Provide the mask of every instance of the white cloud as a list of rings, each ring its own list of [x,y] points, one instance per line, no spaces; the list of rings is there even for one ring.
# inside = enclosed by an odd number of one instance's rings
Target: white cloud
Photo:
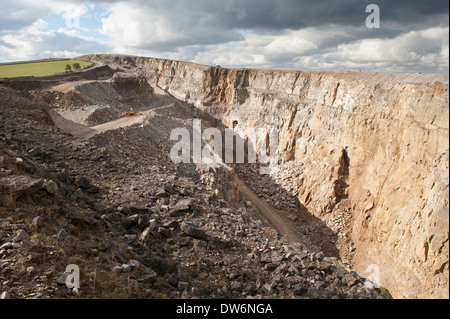
[[[294,61],[298,56],[310,54],[315,54],[318,50],[336,37],[345,38],[352,38],[348,33],[330,28],[309,28],[300,30],[291,30],[278,34],[263,34],[242,32],[246,39],[218,46],[208,45],[205,50],[197,54],[194,59],[196,62],[208,64],[217,64],[230,67],[241,67],[248,66],[274,68],[275,67],[294,67]]]
[[[182,34],[177,29],[175,21],[168,21],[167,17],[155,11],[142,10],[142,8],[137,6],[132,6],[127,3],[117,3],[111,9],[111,14],[107,17],[102,19],[102,23],[101,34],[111,37],[114,41],[118,49],[134,47],[147,43],[156,43],[164,41],[177,41],[181,40]]]
[[[205,12],[198,12],[181,2],[170,1],[166,4],[159,1],[142,3],[138,5],[127,3],[117,3],[110,6],[111,14],[103,19],[101,33],[112,38],[115,44],[116,49],[121,51],[127,48],[133,51],[144,50],[159,52],[174,52],[183,46],[224,43],[241,37],[237,31],[228,29],[224,30],[215,23],[216,15]],[[240,11],[236,15],[243,17],[244,13]],[[229,10],[234,11],[230,5]]]
[[[265,35],[251,34],[242,41],[233,42],[232,45],[209,46],[203,51],[197,54],[194,60],[199,63],[212,64],[219,64],[223,66],[236,67],[244,66],[293,68],[305,70],[326,70],[355,69],[374,70],[384,72],[448,72],[449,62],[449,32],[448,28],[433,28],[405,33],[391,39],[387,38],[361,39],[354,38],[348,33],[331,28],[323,29],[309,28],[302,30],[290,31],[282,35]],[[345,43],[330,47],[327,43],[333,43],[336,38],[346,38]]]
[[[11,29],[15,31],[19,29],[30,25],[40,19],[43,19],[51,16],[60,14],[65,18],[69,20],[76,16],[80,16],[87,12],[87,8],[85,4],[69,0],[48,0],[44,1],[26,0],[16,0],[12,1],[4,1],[0,2],[0,34]]]
[[[213,65],[219,65],[223,67],[268,67],[268,64],[263,53],[261,52],[257,52],[239,45],[235,47],[232,45],[220,45],[216,46],[208,46],[208,48],[197,54],[193,60],[198,63]]]
[[[386,63],[391,64],[390,70],[398,72],[407,72],[411,65],[415,64],[419,67],[424,68],[424,66],[430,70],[434,69],[441,72],[448,71],[448,62],[449,32],[448,28],[432,28],[424,30],[418,31],[413,31],[396,37],[392,39],[364,39],[348,44],[340,45],[334,53],[335,57],[340,61],[353,61],[361,66],[365,63],[372,64],[380,63],[382,64]],[[332,57],[329,52],[326,57]],[[417,71],[415,68],[410,71]]]
[[[263,47],[265,53],[270,55],[271,54],[285,53],[300,54],[310,51],[314,49],[318,49],[318,45],[313,41],[304,39],[303,37],[295,35],[295,31],[289,34],[276,37],[270,41],[270,43]]]
[[[4,45],[0,45],[0,61],[9,61],[26,60],[38,58],[59,57],[69,58],[84,54],[88,52],[97,52],[101,49],[106,50],[110,49],[107,43],[99,40],[82,36],[79,30],[75,29],[70,29],[61,28],[57,30],[49,30],[48,25],[44,20],[39,19],[31,25],[20,29],[16,31],[11,31],[0,37]]]

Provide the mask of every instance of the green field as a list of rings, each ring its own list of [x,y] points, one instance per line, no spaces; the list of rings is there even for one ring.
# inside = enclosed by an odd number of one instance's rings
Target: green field
[[[94,63],[78,60],[60,59],[62,60],[46,60],[30,61],[22,62],[4,63],[0,63],[0,78],[8,77],[39,76],[43,76],[52,75],[60,73],[69,73],[66,69],[66,65],[69,64],[72,68],[72,72],[77,72],[73,66],[74,63],[79,63],[82,70],[89,67]]]

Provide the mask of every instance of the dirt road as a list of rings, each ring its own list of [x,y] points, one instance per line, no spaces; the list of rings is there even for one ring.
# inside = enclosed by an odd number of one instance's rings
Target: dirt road
[[[48,88],[45,89],[48,91],[60,92],[64,93],[69,91],[75,87],[77,85],[83,84],[85,83],[92,82],[89,80],[79,80],[81,81],[76,81],[68,82],[56,85],[52,87]]]
[[[98,134],[109,130],[113,130],[133,125],[142,122],[147,115],[151,112],[157,109],[169,106],[173,103],[169,97],[162,95],[158,95],[159,98],[164,101],[163,105],[157,107],[144,110],[138,112],[134,115],[130,116],[125,116],[118,119],[97,125],[90,127],[84,125],[78,124],[66,118],[62,115],[54,110],[50,110],[50,114],[56,126],[64,131],[69,133],[78,138],[86,140]]]
[[[89,127],[90,131],[82,130],[71,133],[75,136],[81,139],[88,139],[95,135],[106,131],[111,130],[117,129],[133,125],[141,122],[153,109],[136,112],[136,114],[131,116],[127,115],[121,118],[101,124],[95,126]]]
[[[288,241],[293,242],[300,243],[304,248],[310,252],[314,251],[295,230],[282,214],[282,213],[271,206],[266,202],[262,199],[258,197],[258,195],[241,180],[237,177],[237,183],[240,193],[244,198],[252,203],[257,209],[263,218],[277,230],[279,234],[286,238]]]

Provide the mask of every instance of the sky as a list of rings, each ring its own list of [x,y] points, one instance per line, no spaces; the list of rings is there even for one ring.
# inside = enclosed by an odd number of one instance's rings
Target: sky
[[[124,54],[171,59],[232,68],[238,67],[307,70],[359,70],[392,73],[449,73],[449,5],[447,0],[248,0],[135,0],[127,1],[105,0],[14,0],[10,1],[0,0],[0,62],[53,58],[71,58],[85,54],[98,53]],[[369,4],[375,4],[378,10],[368,9]]]

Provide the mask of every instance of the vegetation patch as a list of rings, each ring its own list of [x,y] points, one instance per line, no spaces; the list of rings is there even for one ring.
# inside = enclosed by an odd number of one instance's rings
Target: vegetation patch
[[[90,67],[94,64],[93,63],[79,60],[61,59],[57,60],[54,59],[42,60],[19,62],[9,63],[0,63],[0,78],[30,77],[33,76],[45,76],[80,71]]]

